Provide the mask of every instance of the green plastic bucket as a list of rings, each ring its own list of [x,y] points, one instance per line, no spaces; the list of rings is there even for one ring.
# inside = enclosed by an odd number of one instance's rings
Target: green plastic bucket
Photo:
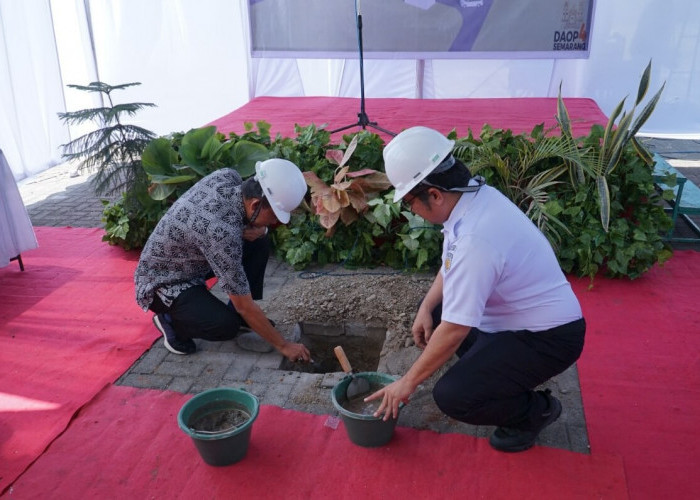
[[[208,390],[196,395],[184,404],[180,410],[177,418],[179,427],[190,436],[203,460],[209,465],[220,466],[229,465],[239,461],[245,457],[250,439],[253,423],[258,416],[259,408],[259,403],[256,397],[242,389],[226,388],[217,388]],[[197,423],[211,419],[219,418],[236,409],[235,415],[248,417],[246,421],[237,425],[217,431],[210,431],[194,428]]]
[[[351,377],[347,376],[332,388],[332,399],[334,407],[340,412],[343,423],[349,438],[354,444],[365,447],[375,447],[384,445],[391,440],[397,420],[392,418],[386,421],[380,418],[350,411],[342,405],[347,402],[346,393]],[[387,385],[396,380],[393,376],[376,372],[361,372],[354,375],[368,380],[372,388],[377,387],[377,389]]]

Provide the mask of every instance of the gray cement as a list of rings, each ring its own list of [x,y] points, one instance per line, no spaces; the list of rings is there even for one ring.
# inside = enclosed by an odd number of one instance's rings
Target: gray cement
[[[322,374],[305,373],[280,369],[283,359],[278,352],[256,352],[243,349],[234,341],[216,343],[198,340],[198,352],[189,356],[174,355],[165,349],[160,338],[116,383],[123,385],[193,394],[215,387],[241,387],[256,395],[262,403],[317,414],[328,415],[327,425],[337,425],[337,412],[331,402],[331,389],[345,375],[340,371]],[[78,174],[68,165],[61,165],[18,183],[32,223],[36,226],[102,227],[101,216],[103,206],[92,190],[88,176]],[[541,445],[587,453],[589,446],[577,371],[575,365],[546,384],[563,403],[564,411],[560,419],[542,432],[539,439]],[[434,404],[431,394],[432,379],[420,387],[400,415],[398,425],[444,433],[460,433],[486,438],[494,428],[472,426],[455,421],[443,415]],[[700,144],[696,141],[671,141],[649,140],[648,144],[666,157],[690,179],[700,186]],[[288,265],[273,259],[267,269],[265,297],[261,304],[264,310],[267,303],[278,294],[284,293],[285,284],[295,273]],[[391,364],[397,360],[382,359],[376,371],[392,373]],[[290,338],[295,335],[295,325],[278,325],[284,334]],[[418,350],[406,349],[402,356],[415,358]],[[700,245],[685,245],[679,247],[700,249]],[[150,316],[144,313],[144,322],[150,322]],[[674,157],[674,150],[683,153]]]

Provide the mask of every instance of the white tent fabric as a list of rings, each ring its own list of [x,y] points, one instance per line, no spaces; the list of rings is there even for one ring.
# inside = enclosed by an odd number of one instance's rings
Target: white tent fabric
[[[60,145],[80,132],[61,125],[55,113],[89,107],[91,99],[65,86],[70,83],[85,84],[96,79],[112,84],[138,81],[143,84],[113,95],[120,102],[154,102],[158,107],[142,111],[132,122],[162,135],[201,126],[229,112],[257,96],[360,96],[359,60],[295,59],[250,59],[246,0],[22,0],[0,0],[0,146],[4,149],[17,180],[37,172],[60,160]],[[555,97],[561,86],[564,97],[592,97],[608,115],[622,98],[628,95],[627,106],[632,107],[641,73],[652,59],[651,94],[667,82],[656,110],[641,132],[646,135],[700,138],[700,3],[683,0],[621,0],[596,2],[589,59],[450,60],[364,60],[365,97],[442,98],[485,97]]]

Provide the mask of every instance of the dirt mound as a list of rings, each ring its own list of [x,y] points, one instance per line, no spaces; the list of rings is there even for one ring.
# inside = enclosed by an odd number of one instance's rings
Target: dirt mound
[[[398,272],[390,269],[369,270],[363,270],[355,272],[346,270],[336,272],[316,273],[312,272],[300,273],[283,286],[282,293],[276,294],[265,308],[270,316],[284,323],[310,322],[326,324],[359,323],[375,326],[385,326],[390,333],[384,349],[399,349],[413,345],[410,330],[418,303],[422,299],[432,283],[434,274],[411,274]]]

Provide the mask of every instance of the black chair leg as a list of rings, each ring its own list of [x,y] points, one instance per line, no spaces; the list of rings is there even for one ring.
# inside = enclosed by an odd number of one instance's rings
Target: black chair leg
[[[23,262],[21,256],[21,254],[18,254],[18,255],[14,257],[9,259],[10,261],[17,260],[19,264],[21,272],[22,271],[24,271],[24,267]]]

